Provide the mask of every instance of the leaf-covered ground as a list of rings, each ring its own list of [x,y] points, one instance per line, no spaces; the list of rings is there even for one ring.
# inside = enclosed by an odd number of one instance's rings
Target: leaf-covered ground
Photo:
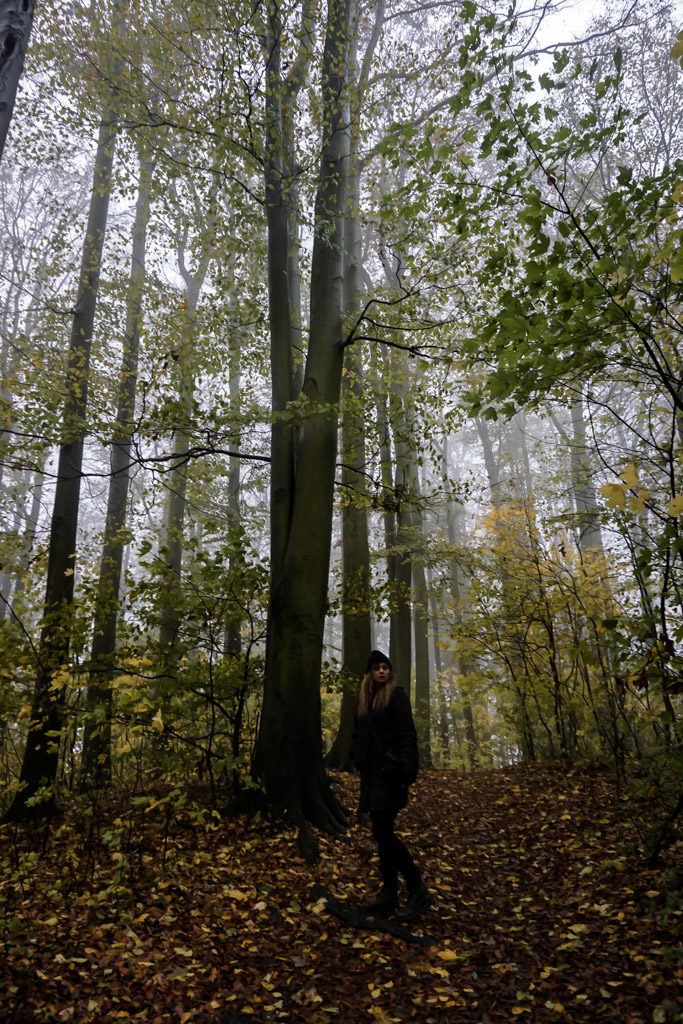
[[[344,841],[321,838],[322,860],[311,869],[298,858],[294,833],[232,819],[202,826],[195,816],[170,811],[171,803],[86,814],[53,827],[50,833],[2,828],[0,1019],[4,1022],[75,1021],[223,1022],[421,1022],[612,1022],[624,1024],[677,1021],[683,966],[677,951],[681,912],[672,892],[673,856],[657,871],[648,870],[635,850],[628,819],[615,805],[613,789],[603,776],[534,767],[471,775],[442,771],[423,772],[398,823],[435,895],[435,905],[411,927],[428,947],[373,930],[356,930],[328,913],[310,891],[317,882],[342,900],[357,904],[376,890],[376,862],[368,827],[354,824]],[[347,805],[355,807],[355,779],[339,778]]]

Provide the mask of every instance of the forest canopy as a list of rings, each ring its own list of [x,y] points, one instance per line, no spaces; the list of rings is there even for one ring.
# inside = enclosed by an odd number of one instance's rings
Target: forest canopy
[[[680,809],[681,602],[683,442],[683,33],[677,6],[651,0],[587,12],[564,2],[521,5],[328,0],[192,3],[95,0],[89,5],[45,0],[33,20],[0,165],[0,403],[0,774],[6,818],[40,815],[71,792],[206,782],[213,806],[262,804],[300,826],[304,851],[316,853],[308,823],[335,833],[345,822],[325,768],[346,768],[357,690],[371,646],[383,645],[413,698],[423,764],[476,770],[535,760],[599,760],[648,805],[644,844],[653,859],[670,840]]]

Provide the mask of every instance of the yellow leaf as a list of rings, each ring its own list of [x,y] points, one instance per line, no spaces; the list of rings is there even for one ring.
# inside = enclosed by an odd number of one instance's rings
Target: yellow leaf
[[[182,947],[173,947],[174,952],[178,955],[189,958],[193,956],[193,950],[188,948]]]
[[[674,518],[683,513],[683,494],[679,494],[667,504],[667,511],[670,516]]]
[[[456,961],[458,958],[458,954],[454,950],[446,949],[438,952],[438,957],[443,960],[449,962]]]
[[[625,508],[626,504],[626,489],[623,485],[612,483],[601,485],[600,491],[606,499],[608,504],[612,507]]]
[[[224,891],[225,895],[235,900],[241,901],[247,899],[247,895],[241,891],[235,888],[226,888]]]
[[[627,487],[632,488],[636,486],[638,482],[637,470],[635,464],[630,463],[620,475],[620,479],[624,482]]]
[[[152,720],[152,725],[155,730],[159,732],[164,732],[164,725],[161,713],[161,709],[159,709],[156,714]]]
[[[632,496],[629,502],[629,506],[634,513],[639,514],[643,511],[645,503],[650,496],[650,492],[645,488],[641,488],[637,496]]]

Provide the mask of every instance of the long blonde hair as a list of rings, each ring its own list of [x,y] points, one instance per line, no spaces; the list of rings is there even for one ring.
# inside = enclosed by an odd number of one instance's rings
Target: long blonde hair
[[[397,683],[392,670],[386,683],[372,697],[373,687],[372,671],[368,672],[364,678],[359,691],[358,712],[360,716],[366,715],[372,706],[373,709],[383,709],[387,707]]]

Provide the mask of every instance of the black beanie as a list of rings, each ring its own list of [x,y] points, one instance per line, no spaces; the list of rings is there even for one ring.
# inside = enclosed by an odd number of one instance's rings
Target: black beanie
[[[386,663],[391,671],[392,669],[391,663],[388,657],[382,652],[378,650],[373,650],[370,654],[366,668],[366,673],[369,673],[374,666],[381,663]]]

